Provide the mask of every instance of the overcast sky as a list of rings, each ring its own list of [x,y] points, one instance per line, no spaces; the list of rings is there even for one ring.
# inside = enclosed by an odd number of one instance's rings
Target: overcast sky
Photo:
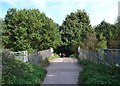
[[[114,23],[116,21],[118,14],[118,1],[120,0],[0,0],[0,18],[4,18],[4,16],[5,16],[8,9],[10,8],[14,8],[21,9],[25,8],[29,9],[30,8],[34,8],[38,9],[42,12],[43,12],[49,17],[50,17],[56,22],[61,25],[67,14],[70,14],[72,12],[77,11],[77,9],[85,10],[89,15],[91,22],[92,25],[96,25],[100,23],[101,21],[105,19],[106,21],[110,23]]]

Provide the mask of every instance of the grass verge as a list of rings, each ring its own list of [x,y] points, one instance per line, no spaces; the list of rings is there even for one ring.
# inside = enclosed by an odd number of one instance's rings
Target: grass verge
[[[25,63],[18,60],[12,59],[14,58],[10,58],[4,59],[3,57],[2,64],[2,84],[5,85],[11,85],[9,84],[17,85],[24,84],[22,85],[26,84],[33,85],[33,86],[37,84],[41,84],[46,74],[46,70],[43,68],[39,66],[29,63]]]
[[[79,82],[81,78],[82,80],[82,84],[85,86],[102,86],[100,85],[105,86],[109,86],[107,85],[112,86],[120,86],[120,68],[114,66],[110,66],[99,63],[95,63],[88,60],[79,60],[80,65],[84,66],[83,67],[82,71],[80,73],[80,77]]]
[[[57,54],[52,55],[54,56],[49,57],[49,61],[52,61],[54,59],[59,58],[61,57]]]

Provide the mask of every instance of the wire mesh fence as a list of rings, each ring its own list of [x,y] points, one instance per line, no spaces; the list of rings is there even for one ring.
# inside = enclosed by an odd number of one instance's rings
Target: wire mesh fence
[[[101,49],[100,52],[100,56],[99,57],[107,63],[112,64],[118,66],[120,66],[120,49]]]
[[[99,53],[95,51],[86,49],[80,49],[79,52],[79,58],[84,59],[88,59],[94,61],[98,61]]]
[[[35,64],[40,64],[41,62],[42,61],[47,59],[48,57],[53,56],[53,50],[51,47],[50,49],[44,50],[30,54],[26,51],[20,51],[16,52],[10,51],[10,53],[12,53],[15,57],[15,59],[25,62],[29,62]]]
[[[114,65],[119,66],[120,66],[120,49],[100,49],[100,52],[95,51],[86,49],[80,49],[78,53],[79,53],[79,58],[84,59],[88,59],[92,61],[99,62],[106,64]]]
[[[21,61],[26,62],[28,61],[28,52],[27,51],[23,51],[13,52],[11,50],[12,55],[13,53],[16,58],[17,59]]]
[[[41,62],[41,61],[45,60],[51,56],[53,56],[53,49],[51,47],[50,49],[44,50],[30,54],[29,53],[28,60],[28,61],[34,64],[40,64]]]

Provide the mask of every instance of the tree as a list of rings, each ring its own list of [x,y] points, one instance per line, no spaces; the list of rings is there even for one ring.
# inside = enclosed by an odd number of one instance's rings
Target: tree
[[[118,39],[118,45],[119,43],[118,47],[120,50],[120,14],[118,17],[117,27],[118,29],[117,28],[118,34],[117,39],[118,37],[117,41]],[[119,1],[119,3],[120,3],[120,2]]]
[[[110,43],[116,45],[116,46],[114,47],[120,49],[120,17],[119,15],[116,23],[115,24],[116,29],[117,27],[116,32],[115,40]]]
[[[97,41],[96,34],[95,32],[91,33],[87,33],[86,38],[84,41],[84,46],[88,49],[92,50],[96,50],[96,45]]]
[[[78,10],[76,12],[72,12],[71,14],[66,16],[65,20],[60,28],[62,39],[63,43],[67,45],[65,46],[68,46],[68,49],[71,49],[71,53],[76,53],[77,51],[78,46],[79,46],[83,47],[84,41],[87,35],[87,33],[92,32],[92,26],[91,28],[89,17],[87,13],[83,10],[84,11]]]
[[[47,17],[46,16],[43,12],[42,14],[38,9],[25,9],[17,10],[14,8],[8,10],[6,15],[5,17],[5,21],[6,28],[4,30],[3,34],[4,44],[5,48],[7,48],[14,51],[25,50],[31,51],[32,50],[37,51],[50,48],[51,47],[55,48],[60,44],[61,38],[60,40],[59,28],[58,28],[56,23],[53,22],[53,20]]]
[[[0,20],[0,52],[3,48],[2,43],[2,33],[4,26],[3,20],[1,18]]]
[[[103,43],[106,43],[107,47],[108,48],[112,48],[115,46],[111,46],[111,41],[113,41],[114,41],[114,43],[116,42],[114,40],[117,40],[115,39],[116,37],[117,31],[116,33],[117,27],[116,29],[115,25],[108,23],[104,20],[95,28],[96,34],[96,36],[98,40],[98,43],[104,41],[107,41]],[[104,44],[102,44],[102,45],[103,45]],[[101,43],[100,43],[100,44],[101,44]]]

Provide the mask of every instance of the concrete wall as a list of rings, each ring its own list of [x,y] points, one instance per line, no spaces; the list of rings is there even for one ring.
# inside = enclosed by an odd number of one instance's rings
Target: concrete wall
[[[40,61],[46,60],[44,59],[51,57],[49,56],[53,56],[53,49],[51,48],[47,50],[43,50],[29,55],[28,57],[28,61],[34,64],[40,64],[42,62]]]

